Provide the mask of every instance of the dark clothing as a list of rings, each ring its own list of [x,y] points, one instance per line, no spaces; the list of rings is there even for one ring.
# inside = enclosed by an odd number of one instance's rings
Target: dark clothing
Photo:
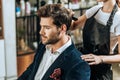
[[[86,63],[88,62],[83,61],[80,56],[81,56],[81,53],[77,50],[73,44],[71,45],[63,52],[62,52],[54,62],[46,72],[42,79],[43,80],[54,80],[50,78],[50,76],[53,72],[55,69],[60,68],[62,73],[60,77],[61,79],[59,80],[90,80],[90,68],[88,64]],[[27,69],[18,79],[19,80],[34,80],[35,76],[37,71],[42,58],[45,51],[45,45],[41,44],[40,43],[38,50],[36,54],[33,62]]]
[[[109,55],[109,37],[108,39],[109,35],[108,34],[110,33],[108,27],[104,26],[105,25],[100,24],[92,17],[93,18],[88,19],[87,21],[88,24],[86,24],[84,29],[83,34],[83,42],[84,46],[82,50],[80,51],[84,54],[87,54],[92,53],[96,55]],[[101,64],[97,65],[94,65],[90,66],[91,70],[91,76],[90,80],[112,80],[112,76],[111,65],[109,64]],[[93,19],[95,20],[92,20],[93,22],[91,24],[90,23],[90,20]],[[87,26],[86,28],[86,25],[89,25],[91,26]]]
[[[91,17],[88,19],[87,20],[83,29],[83,47],[81,51],[83,54],[87,54],[91,53],[97,55],[109,55],[110,49],[110,28],[113,22],[113,18],[117,10],[117,6],[115,5],[111,14],[107,22],[107,25],[100,24],[100,23],[96,21],[94,17],[97,13],[98,11]],[[91,67],[91,76],[90,80],[112,80],[112,76],[111,65],[109,64],[101,64],[97,65],[93,65],[89,67]]]

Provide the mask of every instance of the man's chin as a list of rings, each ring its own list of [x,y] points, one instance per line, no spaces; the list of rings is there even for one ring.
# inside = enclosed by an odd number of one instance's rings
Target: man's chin
[[[47,43],[44,41],[42,41],[42,44],[46,45]]]
[[[43,42],[41,43],[45,45],[47,43]]]

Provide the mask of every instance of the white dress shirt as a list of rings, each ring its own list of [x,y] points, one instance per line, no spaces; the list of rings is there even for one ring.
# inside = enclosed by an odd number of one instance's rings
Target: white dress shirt
[[[53,53],[51,53],[51,50],[49,46],[46,46],[46,50],[44,54],[40,64],[37,72],[35,76],[35,80],[41,80],[44,75],[49,68],[60,54],[68,47],[72,44],[72,42],[70,38],[69,41],[66,43],[61,47]]]

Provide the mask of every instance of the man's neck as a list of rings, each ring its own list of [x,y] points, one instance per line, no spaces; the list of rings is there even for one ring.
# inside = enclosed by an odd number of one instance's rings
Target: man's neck
[[[60,41],[55,44],[51,44],[50,47],[53,54],[57,49],[58,49],[63,46],[63,45],[69,41],[70,37],[67,35],[63,37]]]

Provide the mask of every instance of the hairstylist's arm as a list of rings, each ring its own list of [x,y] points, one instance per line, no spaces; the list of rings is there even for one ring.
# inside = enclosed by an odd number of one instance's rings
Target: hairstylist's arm
[[[114,55],[99,55],[99,56],[92,54],[83,55],[81,56],[83,60],[87,61],[89,64],[90,65],[95,65],[103,63],[108,63],[109,64],[116,63],[120,63],[120,34],[118,37],[118,54]]]
[[[70,29],[73,30],[78,29],[82,27],[83,27],[84,24],[87,19],[86,15],[84,13],[82,16],[78,17],[78,20],[74,21],[73,19],[71,27]]]
[[[120,34],[118,37],[118,54],[114,55],[106,56],[100,56],[103,61],[103,63],[120,63]]]

